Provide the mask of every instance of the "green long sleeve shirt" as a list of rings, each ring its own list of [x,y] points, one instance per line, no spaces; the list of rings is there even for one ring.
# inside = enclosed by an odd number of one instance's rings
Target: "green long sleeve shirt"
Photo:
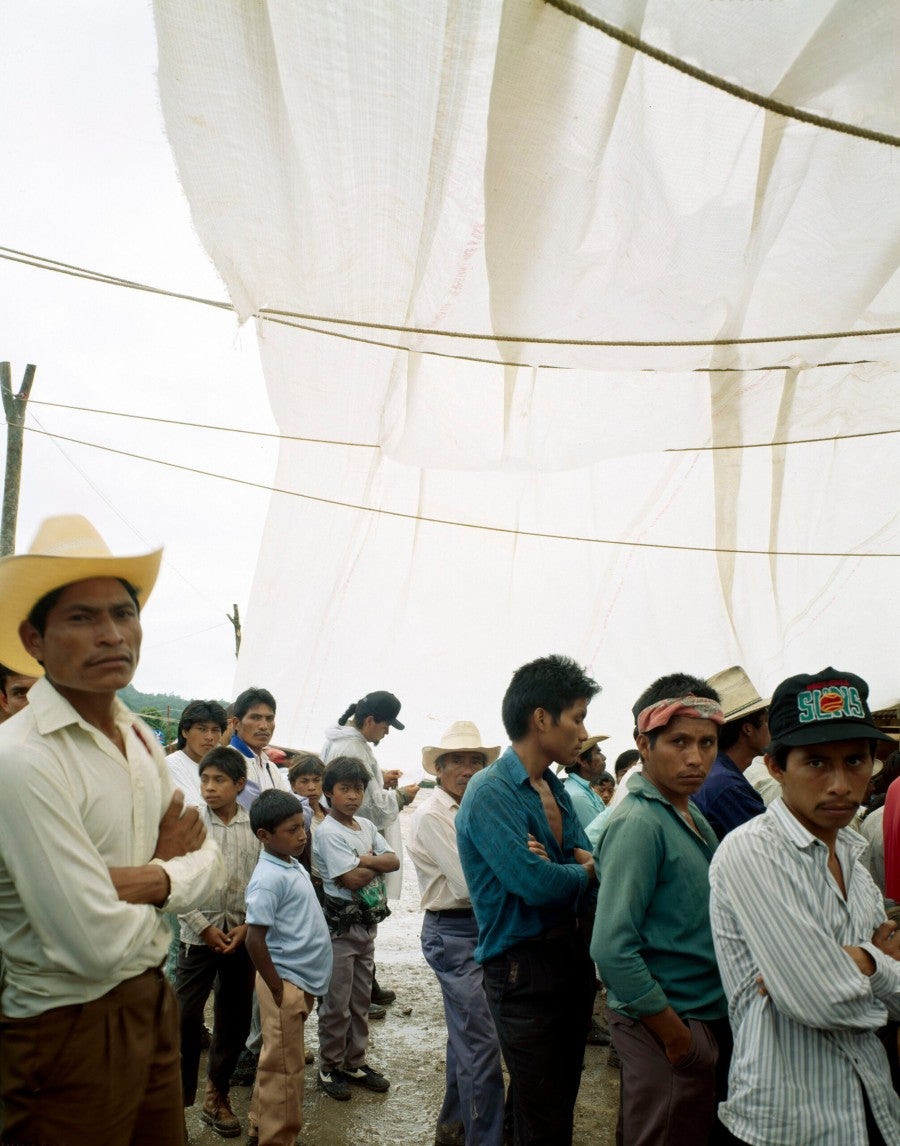
[[[709,914],[709,865],[717,844],[715,833],[693,803],[690,810],[702,838],[694,832],[670,802],[642,775],[635,775],[629,786],[630,794],[613,812],[603,826],[594,855],[599,886],[591,953],[607,988],[609,1007],[634,1019],[658,1013],[670,1005],[681,1017],[709,1020],[725,1016],[727,1008],[714,951]]]

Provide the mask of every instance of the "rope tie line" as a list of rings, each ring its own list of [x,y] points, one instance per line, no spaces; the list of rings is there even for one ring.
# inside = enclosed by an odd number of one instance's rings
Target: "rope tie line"
[[[221,426],[99,408],[93,408],[30,398],[28,402],[29,409],[36,405],[96,415],[108,416],[172,426],[244,435],[271,440],[374,450],[381,448],[379,444],[317,438],[255,430],[239,427]],[[900,433],[900,427],[893,429],[886,429],[808,438],[703,446],[670,447],[662,450],[663,453],[699,453],[729,450],[760,449],[879,437]]]
[[[357,511],[389,518],[520,538],[571,542],[648,550],[724,554],[743,556],[815,558],[898,558],[900,553],[833,552],[829,551],[793,551],[682,545],[621,540],[525,530],[460,521],[381,508],[323,497],[205,470],[41,430],[25,427],[27,432],[125,457],[163,466],[172,469],[295,498],[318,504]]]
[[[271,321],[286,319],[370,330],[480,342],[510,343],[523,345],[598,348],[694,348],[761,345],[821,340],[826,341],[895,335],[900,334],[900,327],[806,333],[726,339],[658,340],[611,340],[550,338],[535,336],[452,331],[318,315],[271,308],[261,308],[250,317]],[[230,303],[143,284],[0,246],[0,259],[108,285],[114,285],[184,301],[188,301],[235,313],[235,309]],[[406,352],[462,359],[466,356],[443,354],[436,351],[389,344],[375,343]],[[300,327],[310,332],[337,338],[338,332],[310,327]],[[529,363],[502,363],[494,359],[470,358],[475,361],[501,365],[540,365]],[[361,337],[349,336],[352,341],[365,342]],[[763,369],[783,369],[783,367],[766,367]]]
[[[544,0],[545,4],[578,21],[601,32],[629,48],[725,93],[783,117],[810,124],[817,127],[892,147],[900,147],[900,137],[825,117],[762,95],[691,64],[684,60],[645,42],[637,36],[596,16],[568,0]]]

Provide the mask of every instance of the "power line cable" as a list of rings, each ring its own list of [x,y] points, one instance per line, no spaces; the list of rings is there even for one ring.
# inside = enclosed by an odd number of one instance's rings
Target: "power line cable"
[[[126,517],[110,499],[66,451],[56,438],[60,437],[42,427],[37,417],[31,412],[32,418],[41,429],[35,430],[30,427],[25,427],[29,432],[40,433],[50,438],[61,455],[117,517],[143,542],[150,548],[156,543],[146,537],[130,519]],[[210,607],[217,612],[224,612],[221,607],[214,602],[164,555],[163,563],[170,569]],[[69,440],[61,437],[62,441]]]
[[[380,448],[379,444],[316,438],[247,429],[239,427],[220,426],[105,409],[74,405],[30,398],[28,402],[29,407],[36,405],[96,415],[116,417],[173,426],[237,434],[277,441],[297,442],[374,450]],[[877,437],[900,433],[900,428],[895,428],[807,438],[785,439],[772,441],[668,448],[660,451],[666,453],[699,453],[729,450],[760,449]]]
[[[737,98],[783,117],[810,124],[814,126],[893,147],[900,147],[900,137],[829,118],[760,94],[705,70],[652,45],[619,27],[604,20],[569,0],[543,0],[546,4],[619,42],[625,46],[697,80]]]
[[[521,538],[574,542],[619,547],[651,550],[772,557],[834,558],[900,558],[900,553],[881,553],[777,550],[667,544],[592,537],[525,530],[467,522],[382,508],[323,497],[192,467],[96,443],[25,427],[26,432],[43,435],[128,458],[143,461],[188,473],[220,480],[263,491],[301,499],[309,502],[397,519]]]
[[[260,308],[252,317],[268,321],[284,319],[338,326],[484,343],[519,344],[525,346],[549,346],[595,348],[696,348],[761,345],[810,341],[830,341],[900,334],[900,327],[798,333],[782,335],[723,339],[655,340],[623,340],[569,339],[476,332],[455,331],[321,315],[270,308]],[[42,269],[69,274],[100,283],[134,289],[179,300],[188,301],[236,313],[230,303],[165,289],[93,271],[0,246],[0,258]],[[464,356],[442,354],[428,349],[384,344],[387,348],[433,356],[460,358]],[[299,328],[326,336],[338,336],[337,331],[305,326]],[[476,359],[491,364],[503,364],[494,359]],[[538,364],[513,362],[509,365],[534,365]],[[352,341],[365,342],[362,338],[350,336]]]

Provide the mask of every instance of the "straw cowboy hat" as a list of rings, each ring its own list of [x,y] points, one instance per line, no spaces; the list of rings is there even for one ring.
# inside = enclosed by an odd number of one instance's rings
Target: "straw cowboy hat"
[[[0,559],[0,661],[22,675],[41,676],[44,669],[25,651],[17,631],[36,603],[49,593],[74,582],[101,577],[111,577],[127,581],[133,586],[142,608],[156,582],[162,555],[161,548],[148,554],[131,557],[115,557],[93,525],[80,515],[61,515],[44,519],[27,553]]]
[[[439,747],[425,747],[422,751],[422,764],[425,771],[432,775],[437,775],[436,762],[441,755],[454,752],[477,752],[484,756],[486,765],[496,760],[500,754],[500,746],[486,747],[481,744],[481,735],[476,725],[469,721],[456,721],[444,733]]]
[[[747,717],[760,710],[769,706],[771,698],[762,699],[742,667],[733,666],[708,678],[708,683],[718,692],[726,723],[739,718]]]
[[[564,770],[568,771],[578,766],[581,762],[581,756],[590,751],[598,744],[610,738],[603,734],[589,737],[582,743],[578,758],[569,765],[557,765],[557,773]]]

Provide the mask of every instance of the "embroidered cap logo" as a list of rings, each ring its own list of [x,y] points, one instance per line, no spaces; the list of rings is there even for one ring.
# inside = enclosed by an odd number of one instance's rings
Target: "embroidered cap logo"
[[[806,724],[837,718],[866,720],[866,711],[857,688],[846,682],[827,682],[807,689],[798,693],[797,699],[799,723]]]

